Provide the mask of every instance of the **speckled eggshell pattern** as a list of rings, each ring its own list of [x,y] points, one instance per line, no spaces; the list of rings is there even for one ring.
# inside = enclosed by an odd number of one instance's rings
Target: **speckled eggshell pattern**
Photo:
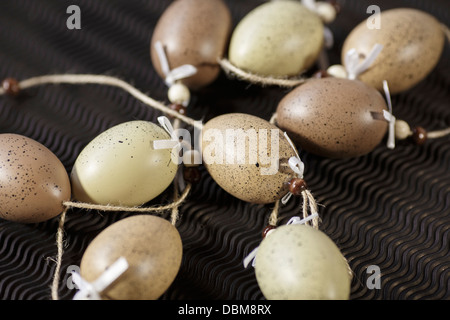
[[[276,229],[261,242],[256,255],[255,273],[258,284],[265,298],[270,300],[349,300],[351,280],[345,259],[336,245],[326,234],[309,226],[301,225],[283,225]]]
[[[90,203],[108,205],[138,206],[150,201],[164,191],[174,179],[178,165],[172,161],[171,149],[153,149],[153,140],[170,140],[169,134],[161,127],[151,122],[137,120],[123,123],[106,130],[90,142],[82,151],[75,162],[71,175],[73,195],[76,200]]]
[[[347,37],[342,48],[342,60],[345,65],[345,55],[347,51],[353,48],[363,55],[367,55],[376,43],[382,44],[384,47],[370,68],[359,76],[360,80],[382,91],[382,81],[387,79],[391,95],[410,89],[427,76],[437,64],[442,53],[445,41],[444,33],[438,20],[426,12],[410,8],[398,8],[380,12],[381,29],[369,29],[365,20],[356,26]]]
[[[62,202],[70,200],[71,192],[70,182],[66,169],[58,158],[46,147],[33,139],[17,134],[0,134],[0,218],[21,223],[35,223],[48,220],[60,214],[64,209]]]
[[[170,286],[178,273],[182,257],[182,242],[179,234],[174,226],[162,218],[149,215],[136,215],[118,221],[106,228],[90,243],[82,257],[80,268],[80,275],[89,282],[93,282],[109,267],[122,256],[126,259],[129,267],[102,295],[102,299],[117,300],[154,300],[159,298]]]
[[[181,80],[181,82],[191,89],[197,90],[213,82],[218,76],[221,69],[218,63],[218,59],[223,57],[227,47],[232,25],[231,16],[228,8],[222,0],[177,0],[172,3],[161,16],[155,28],[151,41],[151,59],[154,67],[161,78],[165,78],[154,44],[159,41],[163,44],[171,70],[187,63],[197,67],[197,74]]]
[[[311,67],[316,60],[323,45],[324,31],[323,24],[318,16],[296,1],[271,1],[259,6],[246,15],[239,23],[234,30],[230,41],[229,52],[229,61],[239,68],[259,75],[281,77],[298,75]]]
[[[293,172],[287,164],[290,157],[296,155],[281,131],[275,126],[263,119],[252,115],[237,113],[230,113],[213,118],[205,124],[202,133],[202,147],[203,163],[214,180],[226,191],[237,198],[247,202],[263,204],[272,203],[281,198],[288,192],[287,184],[293,176]],[[231,132],[235,132],[238,137],[240,132],[249,134],[243,138],[238,138],[233,143]],[[238,159],[237,154],[243,157],[244,161]],[[245,141],[245,155],[242,148]],[[229,156],[235,154],[234,160]],[[240,145],[235,142],[239,141]]]
[[[299,147],[311,153],[330,158],[349,158],[361,156],[370,152],[381,142],[387,131],[388,123],[382,118],[383,110],[387,110],[386,102],[381,94],[375,89],[360,81],[329,77],[328,78],[314,79],[309,80],[289,93],[280,101],[276,111],[277,117],[277,124],[282,130],[286,130]],[[380,118],[373,115],[382,116]]]

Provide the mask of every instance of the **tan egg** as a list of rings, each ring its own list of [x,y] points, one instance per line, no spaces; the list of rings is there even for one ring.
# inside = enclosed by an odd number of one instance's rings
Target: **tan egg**
[[[71,179],[74,198],[79,201],[105,205],[109,204],[113,205],[136,206],[141,205],[151,200],[163,192],[171,183],[175,176],[178,165],[172,160],[171,149],[153,149],[153,140],[170,140],[169,134],[161,127],[153,123],[145,121],[130,121],[115,126],[102,133],[90,142],[82,151],[76,161],[72,170]]]
[[[278,128],[267,121],[258,117],[246,114],[233,113],[219,116],[207,122],[204,126],[202,133],[202,149],[203,163],[214,180],[226,191],[237,198],[247,202],[261,204],[274,202],[284,196],[288,191],[287,184],[293,176],[293,172],[288,165],[288,159],[296,154],[282,133]]]
[[[359,76],[360,80],[382,91],[382,80],[388,80],[390,92],[394,94],[410,89],[422,80],[431,72],[438,62],[443,50],[445,38],[439,21],[429,14],[416,9],[408,8],[399,8],[390,10],[382,11],[379,17],[380,29],[369,29],[365,20],[355,27],[346,38],[342,48],[342,60],[345,65],[345,55],[347,51],[353,48],[363,56],[367,55],[376,43],[383,45],[383,49],[370,68]]]
[[[183,84],[194,90],[199,89],[213,82],[218,76],[221,70],[217,60],[223,57],[227,46],[231,29],[231,14],[222,0],[179,0],[173,2],[166,10],[160,18],[155,28],[151,41],[151,59],[154,67],[159,75],[164,79],[165,77],[155,47],[157,41],[161,42],[165,50],[170,70],[185,64],[191,64],[197,68],[196,74],[182,80]]]
[[[256,255],[255,266],[255,273],[258,284],[265,298],[269,300],[348,300],[350,295],[351,281],[348,266],[343,255],[333,241],[324,233],[309,226],[301,225],[285,225],[277,228],[261,242]]]
[[[25,136],[14,134],[0,134],[0,218],[23,223],[36,223],[50,219],[60,214],[64,209],[62,202],[70,200],[71,190],[69,178],[66,170],[61,162],[48,148],[36,141]]]
[[[246,15],[239,23],[234,30],[230,41],[229,54],[229,59],[231,63],[240,68],[253,73],[265,76],[274,76],[278,77],[298,75],[313,65],[317,58],[323,45],[324,37],[323,23],[317,15],[296,1],[271,1],[259,6]]]
[[[93,282],[109,267],[122,256],[127,260],[128,268],[118,279],[101,294],[102,299],[121,300],[156,300],[167,290],[174,280],[180,268],[182,256],[182,241],[176,228],[165,219],[149,215],[137,215],[120,220],[111,225],[101,232],[89,245],[83,255],[80,267],[80,276],[88,282]]]
[[[287,131],[292,139],[305,151],[325,157],[332,158],[348,158],[361,156],[370,152],[381,142],[388,129],[388,123],[383,117],[383,110],[387,110],[386,102],[381,94],[375,89],[360,81],[329,77],[328,78],[314,79],[309,80],[289,93],[280,101],[276,111],[277,117],[277,125],[283,130]]]

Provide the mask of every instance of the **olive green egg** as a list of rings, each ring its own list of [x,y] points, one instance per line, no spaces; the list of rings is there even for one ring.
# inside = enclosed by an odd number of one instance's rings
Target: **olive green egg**
[[[324,30],[323,23],[317,15],[296,1],[271,1],[257,7],[248,13],[238,24],[234,30],[231,37],[228,57],[231,63],[240,68],[252,73],[265,76],[281,77],[298,75],[313,65],[317,58],[322,48],[324,40]]]
[[[226,191],[232,195],[246,202],[263,204],[274,202],[284,196],[288,191],[287,183],[292,178],[294,173],[288,164],[289,158],[295,156],[295,152],[280,129],[263,119],[252,115],[239,113],[230,113],[213,118],[204,125],[202,132],[202,148],[203,162],[211,177]]]
[[[270,300],[349,300],[351,285],[351,278],[347,262],[335,243],[323,232],[306,225],[282,225],[265,237],[258,249],[255,262],[255,273],[258,284],[265,298]]]
[[[410,89],[427,77],[437,64],[441,56],[445,41],[444,33],[439,21],[428,13],[413,8],[398,8],[384,11],[379,15],[379,29],[374,26],[369,28],[366,20],[362,21],[349,33],[342,47],[342,60],[345,66],[345,56],[348,50],[355,48],[361,57],[367,56],[375,44],[382,44],[383,48],[369,69],[360,75],[358,79],[381,91],[383,79],[388,82],[391,95]]]
[[[154,149],[153,140],[170,140],[169,134],[161,127],[151,122],[137,120],[123,123],[115,126],[103,132],[90,142],[82,151],[76,160],[71,173],[71,180],[74,199],[79,201],[97,204],[109,205],[138,206],[151,200],[163,192],[171,183],[175,176],[178,165],[172,161],[172,149]]]
[[[121,257],[126,259],[128,267],[120,277],[101,294],[101,298],[106,300],[154,300],[159,298],[170,286],[178,273],[181,264],[182,254],[182,241],[176,228],[169,222],[162,218],[150,215],[137,215],[122,219],[109,226],[98,234],[88,246],[83,255],[80,266],[80,276],[88,282],[94,282],[109,267]]]

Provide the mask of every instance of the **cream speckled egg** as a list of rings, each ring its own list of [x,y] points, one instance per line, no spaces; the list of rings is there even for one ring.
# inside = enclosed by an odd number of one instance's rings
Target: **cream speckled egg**
[[[16,134],[0,134],[0,218],[21,223],[38,223],[52,218],[64,211],[63,202],[70,200],[71,190],[69,178],[66,170],[62,163],[50,150],[40,143],[27,137]]]
[[[214,180],[225,190],[232,195],[242,200],[252,203],[271,203],[283,197],[288,191],[287,183],[293,176],[293,172],[287,163],[290,157],[295,156],[294,151],[283,134],[278,128],[267,121],[258,117],[246,114],[234,113],[217,116],[205,124],[202,133],[202,147],[203,163]]]
[[[342,60],[345,65],[345,53],[354,47],[361,55],[367,55],[375,44],[381,43],[384,47],[370,68],[359,76],[360,80],[382,91],[382,80],[388,80],[391,95],[410,89],[426,77],[437,64],[443,51],[445,38],[439,21],[429,14],[420,10],[409,8],[398,8],[380,12],[380,29],[369,29],[365,20],[355,27],[346,38],[342,48]]]
[[[131,206],[141,205],[157,196],[165,190],[173,180],[178,166],[172,160],[171,149],[153,149],[153,140],[170,140],[169,134],[161,127],[153,123],[145,121],[131,121],[114,126],[102,133],[89,143],[82,151],[75,162],[71,175],[72,188],[74,197],[79,201],[100,204],[105,204]]]
[[[277,110],[277,124],[282,130],[286,130],[294,141],[304,150],[327,158],[348,158],[361,156],[370,152],[378,145],[386,134],[388,127],[387,121],[383,119],[383,110],[387,110],[386,102],[381,94],[375,89],[360,81],[329,77],[318,79],[312,79],[291,91],[280,101]]]
[[[351,279],[345,259],[336,245],[326,234],[309,226],[301,225],[285,225],[277,228],[261,242],[257,252],[255,263],[255,273],[258,284],[265,298],[269,300],[345,300],[349,298],[350,292]]]
[[[324,33],[323,23],[318,16],[296,1],[271,1],[259,6],[246,15],[238,24],[232,34],[229,49],[229,59],[235,66],[253,73],[266,76],[291,76],[298,75],[313,65],[317,58],[323,45]]]
[[[137,215],[120,220],[111,225],[101,232],[89,245],[83,255],[80,267],[80,275],[89,282],[93,282],[110,266],[121,257],[126,258],[129,268],[101,295],[103,299],[122,300],[151,300],[158,299],[170,286],[178,273],[182,257],[182,244],[180,236],[176,228],[164,218],[148,215]]]

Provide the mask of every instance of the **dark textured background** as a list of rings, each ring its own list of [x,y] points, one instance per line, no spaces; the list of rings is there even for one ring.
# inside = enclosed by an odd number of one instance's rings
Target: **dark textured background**
[[[323,223],[321,227],[341,248],[355,274],[352,284],[351,299],[450,299],[450,273],[450,148],[449,137],[427,142],[422,148],[405,143],[390,151],[383,143],[367,156],[348,160],[332,160],[320,158],[303,152],[301,156],[306,166],[306,179],[318,202]],[[158,19],[170,1],[142,0],[74,1],[52,0],[29,1],[21,0],[1,0],[0,5],[0,78],[11,76],[21,79],[51,73],[89,73],[115,75],[131,83],[157,100],[165,100],[167,88],[154,71],[149,56],[149,45],[153,29]],[[202,168],[203,180],[194,189],[181,209],[181,218],[177,225],[183,241],[184,257],[178,277],[161,299],[263,299],[252,268],[244,269],[241,261],[261,240],[260,234],[266,223],[272,207],[251,205],[233,198],[220,188]],[[76,86],[64,85],[48,85],[31,89],[18,99],[0,97],[0,132],[10,132],[24,135],[43,143],[59,157],[69,172],[82,148],[97,135],[113,125],[133,119],[142,119],[156,122],[157,113],[119,89],[95,85]],[[55,235],[59,219],[55,218],[45,223],[26,225],[0,220],[0,299],[50,299],[50,290],[55,264],[51,259],[56,255]],[[194,93],[189,111],[190,117],[207,119],[222,113],[238,111],[257,115],[268,120],[287,90],[278,88],[263,88],[227,78],[223,73],[216,82],[200,92]],[[450,126],[449,88],[450,76],[449,46],[447,42],[440,63],[427,78],[411,90],[392,97],[396,117],[432,130]],[[91,240],[104,228],[129,214],[88,212],[81,210],[71,210],[65,226],[65,244],[60,292],[61,299],[71,299],[75,292],[66,287],[68,265],[79,265],[83,252]],[[335,35],[335,47],[328,52],[332,63],[339,63],[340,49],[344,38],[354,26],[367,17],[366,8],[371,4],[378,4],[382,10],[404,6],[418,8],[430,13],[446,24],[450,24],[450,6],[448,0],[418,1],[341,0],[342,13],[330,27]],[[264,1],[250,0],[227,0],[235,24],[248,12]],[[67,30],[66,25],[66,9],[72,3],[81,7],[82,30]],[[378,265],[382,272],[381,289],[369,290],[366,286],[368,265]],[[280,209],[281,224],[298,213],[301,203],[297,198]],[[171,187],[151,204],[170,203],[172,193]]]

